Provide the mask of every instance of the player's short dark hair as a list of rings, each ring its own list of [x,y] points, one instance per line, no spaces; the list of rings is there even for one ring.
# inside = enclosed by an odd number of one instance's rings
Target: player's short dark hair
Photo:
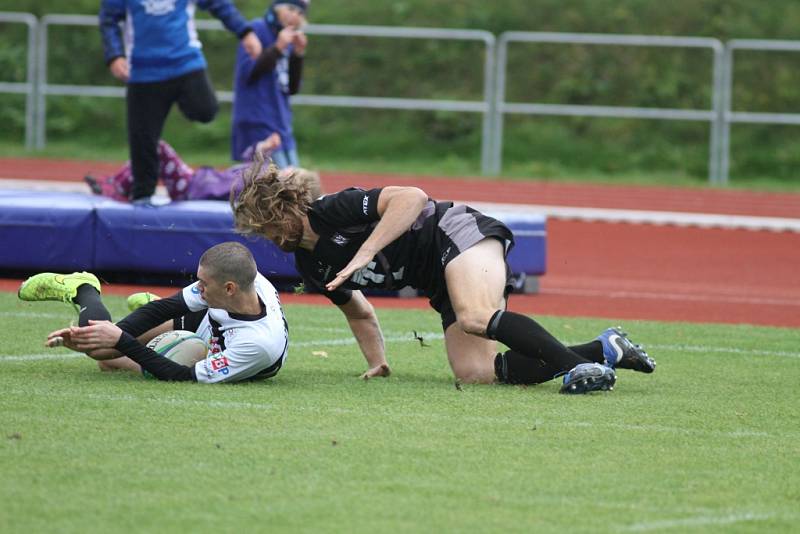
[[[198,262],[209,271],[209,275],[216,281],[222,283],[233,280],[242,290],[249,290],[253,285],[257,272],[257,267],[253,256],[249,249],[239,242],[230,241],[215,245],[205,251]]]

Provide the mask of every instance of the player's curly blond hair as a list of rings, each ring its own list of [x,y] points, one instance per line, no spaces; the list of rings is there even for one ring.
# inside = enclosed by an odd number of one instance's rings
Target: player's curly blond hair
[[[230,199],[236,230],[240,233],[248,235],[270,236],[269,230],[278,230],[286,234],[287,240],[302,236],[302,219],[307,213],[311,202],[321,194],[321,185],[319,175],[315,172],[300,168],[292,168],[281,171],[271,160],[266,161],[261,153],[256,153],[253,164],[242,173],[242,188],[240,193],[232,189]]]

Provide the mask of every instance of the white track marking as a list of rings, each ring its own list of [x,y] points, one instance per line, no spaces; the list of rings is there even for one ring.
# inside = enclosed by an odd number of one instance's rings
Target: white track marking
[[[562,422],[551,422],[551,424],[567,427],[578,428],[586,428],[613,429],[626,432],[659,433],[674,435],[693,436],[714,436],[727,439],[734,438],[753,438],[772,437],[771,433],[763,431],[753,430],[722,431],[716,430],[698,429],[649,424],[630,424],[609,422],[605,422],[598,424],[589,421],[575,422],[564,421]]]
[[[795,352],[746,349],[728,347],[688,345],[669,345],[651,344],[646,348],[651,349],[698,353],[730,353],[747,356],[764,356],[794,358],[800,358],[800,353]],[[68,359],[82,357],[82,354],[58,352],[59,353],[40,353],[21,355],[0,356],[0,363],[9,362]],[[290,349],[295,348],[355,345],[356,341],[354,337],[349,337],[295,342],[290,342]],[[384,342],[418,342],[411,334],[393,331],[388,331]],[[417,334],[426,340],[444,340],[444,334],[437,332],[422,332]],[[581,342],[567,341],[567,345],[576,345]]]
[[[794,358],[800,358],[800,353],[796,352],[749,349],[745,349],[730,347],[691,345],[653,344],[645,344],[644,349],[650,351],[654,349],[659,350],[665,350],[681,352],[704,353],[730,353],[748,356],[768,356]],[[568,346],[584,344],[585,341],[563,341]]]
[[[654,344],[647,347],[662,350],[668,350],[688,352],[707,353],[711,352],[718,353],[731,353],[750,356],[770,356],[794,358],[800,358],[800,353],[795,352],[762,350],[725,347],[694,346],[692,345],[662,345]]]
[[[555,219],[603,222],[687,226],[706,228],[714,228],[783,231],[800,232],[800,218],[787,218],[758,216],[642,210],[597,208],[566,206],[502,203],[495,203],[455,200],[455,202],[469,205],[489,215],[502,219],[502,214],[512,212],[516,216],[530,215],[537,217],[545,216]],[[89,194],[88,186],[82,181],[29,180],[6,178],[0,178],[0,188],[9,189],[78,192]],[[156,195],[168,198],[166,189],[159,184]]]
[[[40,353],[21,355],[0,356],[0,363],[48,360],[60,360],[84,357],[83,353],[68,352],[56,352],[52,353]],[[356,341],[354,337],[350,336],[345,338],[341,338],[294,342],[290,342],[290,349],[298,347],[304,348],[304,347],[356,345]],[[418,342],[411,333],[404,334],[399,332],[388,331],[389,335],[384,338],[384,342]],[[418,334],[426,340],[440,340],[444,338],[444,334],[431,332],[422,332]]]
[[[290,342],[290,348],[295,347],[323,346],[330,345],[354,345],[357,343],[354,337],[324,340],[319,340],[296,342]],[[385,333],[384,342],[418,342],[411,333],[404,334],[390,331]],[[443,333],[425,332],[420,332],[417,334],[425,340],[439,340],[444,339]]]
[[[711,525],[728,525],[736,523],[745,522],[764,521],[772,518],[772,515],[759,514],[747,512],[744,513],[720,516],[706,515],[678,519],[636,523],[626,527],[622,527],[623,530],[634,532],[645,532],[653,530],[672,529],[681,529]]]
[[[758,216],[681,212],[642,210],[597,208],[527,204],[508,204],[456,201],[460,203],[465,203],[485,213],[501,220],[504,213],[512,213],[516,216],[523,215],[540,216],[544,215],[556,219],[573,220],[591,222],[597,221],[604,222],[685,226],[705,228],[712,228],[781,231],[800,232],[800,218],[789,218]]]
[[[305,331],[322,332],[340,334],[348,334],[351,332],[348,328],[326,327],[306,325],[294,325],[290,324],[289,327],[290,333],[294,331]]]
[[[44,319],[55,318],[62,319],[71,315],[70,313],[48,313],[34,312],[12,311],[0,311],[0,317],[8,317],[29,318]]]
[[[794,298],[769,298],[738,296],[731,296],[716,294],[678,293],[668,290],[661,292],[578,289],[559,287],[550,287],[545,282],[540,292],[544,295],[552,294],[556,295],[586,297],[629,298],[699,302],[722,302],[740,304],[769,305],[795,307],[800,307],[800,299]]]
[[[57,353],[43,353],[22,355],[4,356],[0,356],[0,363],[11,362],[22,362],[48,360],[60,360],[84,357],[84,354],[72,352],[68,353]]]

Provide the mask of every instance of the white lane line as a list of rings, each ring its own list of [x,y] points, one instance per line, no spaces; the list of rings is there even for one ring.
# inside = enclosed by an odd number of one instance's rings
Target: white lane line
[[[689,352],[708,353],[730,353],[749,356],[770,356],[794,358],[800,358],[800,353],[795,352],[762,350],[733,348],[729,347],[682,345],[666,345],[654,344],[647,347],[658,349]]]
[[[742,514],[736,514],[721,516],[700,516],[670,520],[636,523],[623,528],[627,531],[638,532],[645,532],[654,530],[669,529],[681,529],[689,527],[696,527],[710,525],[728,525],[743,522],[764,521],[772,518],[772,515],[760,514],[747,512]]]
[[[69,313],[47,313],[33,312],[11,311],[0,311],[0,317],[10,317],[42,319],[57,318],[64,318],[69,316]]]
[[[597,208],[566,206],[465,201],[456,201],[457,203],[469,205],[503,221],[503,215],[513,215],[517,217],[551,217],[555,219],[610,222],[641,223],[660,225],[691,226],[705,228],[717,228],[800,232],[800,218],[792,218],[665,211]],[[33,191],[46,191],[79,192],[89,195],[88,187],[81,181],[30,180],[7,178],[0,178],[0,189],[19,189]],[[165,187],[159,185],[156,191],[156,195],[168,198]]]
[[[550,294],[583,297],[602,297],[618,299],[623,298],[631,298],[659,300],[703,302],[721,302],[739,304],[767,305],[796,307],[800,307],[800,299],[794,298],[783,299],[779,298],[768,298],[691,293],[677,293],[666,288],[664,292],[626,291],[583,289],[577,289],[558,287],[550,287],[544,282],[539,293],[546,295]]]
[[[57,352],[53,353],[41,353],[18,355],[0,356],[0,363],[49,360],[60,360],[84,357],[83,353],[67,352]],[[328,339],[294,342],[290,342],[289,350],[298,347],[316,347],[354,345],[357,343],[354,337],[350,336],[345,338]],[[384,342],[418,342],[411,333],[404,334],[396,332],[388,331],[389,335],[384,337]],[[444,338],[443,333],[427,332],[422,332],[417,334],[426,340],[440,340]]]
[[[559,219],[585,221],[618,222],[641,224],[688,226],[704,228],[712,228],[781,231],[800,232],[800,218],[791,218],[756,216],[643,210],[596,208],[527,204],[506,204],[457,201],[469,205],[500,220],[505,216],[545,216]]]
[[[0,363],[11,362],[22,362],[48,360],[61,360],[85,357],[85,355],[81,353],[69,352],[71,353],[45,353],[31,354],[7,356],[0,356]]]
[[[599,425],[592,422],[573,422],[565,421],[558,423],[562,426],[576,428],[591,428],[616,429],[621,431],[630,432],[636,431],[646,433],[660,433],[689,436],[714,436],[727,439],[733,438],[771,437],[772,433],[756,430],[743,430],[727,431],[687,428],[648,424],[630,424],[609,422],[605,422]]]
[[[674,351],[678,352],[707,353],[714,353],[735,354],[747,356],[766,356],[796,358],[800,358],[800,352],[795,352],[772,350],[748,349],[744,349],[733,347],[690,345],[656,344],[643,344],[644,348],[649,351],[653,349]],[[585,341],[563,341],[567,346],[585,344]]]
[[[715,353],[734,354],[748,356],[764,356],[794,358],[800,358],[800,352],[776,351],[713,346],[648,344],[648,349],[667,350],[681,352],[704,353]],[[9,362],[68,359],[82,357],[82,354],[58,352],[59,353],[40,353],[21,355],[0,356],[0,363]],[[290,349],[295,348],[355,345],[356,341],[353,336],[343,338],[290,342]],[[385,342],[418,342],[410,333],[388,331],[388,335],[384,338]],[[444,335],[439,332],[422,332],[417,334],[425,340],[444,340]],[[576,345],[582,343],[575,341],[565,341],[569,345]]]

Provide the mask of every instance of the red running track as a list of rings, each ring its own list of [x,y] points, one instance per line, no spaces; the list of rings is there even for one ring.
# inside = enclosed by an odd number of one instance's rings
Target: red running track
[[[509,307],[530,314],[698,322],[743,323],[800,328],[800,233],[717,229],[556,220],[548,219],[548,272],[541,280],[541,292],[533,296],[513,295]],[[588,185],[541,182],[510,182],[479,180],[458,180],[424,177],[351,175],[324,173],[323,180],[328,191],[351,185],[377,186],[395,183],[419,185],[435,198],[457,198],[465,200],[710,213],[800,218],[800,195],[721,190]],[[88,169],[98,173],[112,171],[117,164],[90,162],[0,159],[0,177],[78,181]],[[376,306],[427,307],[425,299],[388,299],[373,299]],[[284,295],[284,302],[325,302],[320,297]],[[141,288],[109,286],[105,292],[124,294]],[[15,290],[20,281],[2,281],[0,289]],[[163,293],[164,288],[152,288]]]

